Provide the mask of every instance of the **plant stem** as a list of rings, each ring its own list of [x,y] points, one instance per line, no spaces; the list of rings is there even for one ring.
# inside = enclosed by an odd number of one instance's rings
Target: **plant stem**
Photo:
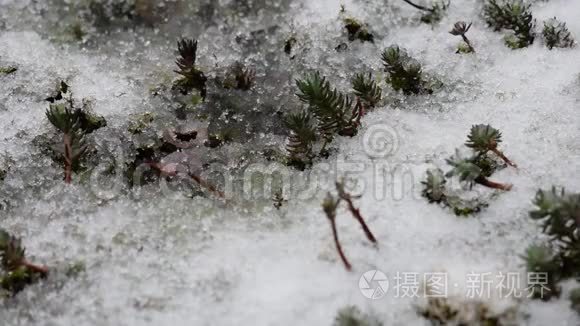
[[[213,194],[222,199],[224,199],[225,195],[222,191],[218,190],[215,186],[204,180],[198,176],[195,175],[190,173],[189,176],[201,186],[205,188],[211,192]]]
[[[355,219],[359,222],[368,240],[372,242],[373,243],[377,243],[376,239],[368,227],[361,214],[359,209],[355,208],[351,198],[349,197],[345,197],[347,198],[343,198],[347,203],[350,211]]]
[[[476,52],[468,38],[467,38],[465,34],[461,34],[461,36],[463,40],[468,46],[471,52],[475,53]]]
[[[504,184],[492,181],[487,179],[487,178],[481,176],[475,179],[476,184],[477,183],[490,188],[508,191],[512,189],[513,185],[509,184]]]
[[[68,133],[64,133],[63,139],[64,145],[64,154],[65,168],[64,166],[65,172],[65,183],[70,184],[72,180],[72,165],[73,163],[71,139],[70,135]]]
[[[431,8],[429,8],[422,6],[418,5],[414,3],[409,0],[402,0],[404,1],[410,5],[420,10],[432,12],[434,12],[435,11]]]
[[[494,153],[498,156],[507,164],[513,167],[516,167],[517,169],[517,165],[510,160],[500,151],[496,148],[491,148],[492,152]]]
[[[31,263],[25,260],[24,259],[21,263],[22,266],[24,266],[29,269],[40,274],[44,275],[48,274],[49,271],[47,267],[45,266],[39,266]]]
[[[339,240],[337,232],[336,224],[334,219],[329,219],[331,226],[333,234],[333,236],[336,248],[343,263],[347,271],[351,271],[352,270],[352,266],[351,265],[344,254],[340,243]]]

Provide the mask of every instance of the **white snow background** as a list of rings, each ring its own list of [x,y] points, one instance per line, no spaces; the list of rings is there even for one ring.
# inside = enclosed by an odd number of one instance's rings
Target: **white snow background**
[[[501,34],[488,29],[480,15],[482,0],[453,0],[447,15],[435,27],[394,18],[416,19],[419,13],[402,1],[295,1],[286,15],[294,30],[307,34],[312,48],[305,56],[306,70],[322,70],[333,83],[346,90],[349,78],[364,64],[381,76],[380,51],[396,42],[422,63],[425,72],[437,75],[447,86],[437,94],[386,104],[365,116],[358,136],[337,139],[338,154],[318,164],[345,167],[345,162],[357,162],[360,172],[348,176],[365,187],[356,203],[379,242],[377,249],[368,243],[358,225],[343,208],[339,213],[339,237],[355,269],[346,272],[336,254],[329,225],[319,205],[327,192],[323,188],[310,200],[291,199],[279,212],[267,203],[243,209],[235,205],[222,207],[205,198],[187,198],[179,194],[151,196],[138,200],[122,194],[110,200],[99,199],[86,184],[64,185],[59,167],[47,157],[28,158],[35,151],[30,143],[33,138],[51,128],[44,115],[47,105],[40,90],[53,90],[57,78],[68,78],[76,97],[92,97],[95,111],[107,119],[110,128],[124,125],[132,113],[158,110],[146,95],[152,72],[173,69],[175,39],[190,32],[178,31],[163,45],[153,31],[140,31],[112,45],[93,50],[52,40],[40,31],[43,19],[28,0],[0,0],[0,63],[19,66],[18,72],[0,78],[0,150],[16,162],[12,169],[26,171],[3,181],[21,197],[18,206],[0,212],[0,226],[22,237],[30,259],[48,266],[63,266],[68,262],[83,261],[87,270],[79,279],[51,280],[30,287],[18,295],[15,303],[0,306],[0,325],[330,325],[339,309],[350,304],[375,315],[386,325],[428,325],[415,311],[416,298],[396,298],[392,288],[382,300],[368,300],[358,290],[359,279],[365,271],[376,269],[388,274],[393,287],[396,272],[447,272],[451,293],[464,297],[467,273],[525,272],[521,256],[529,245],[544,240],[539,226],[527,216],[536,189],[559,185],[580,192],[580,48],[548,50],[539,38],[527,49],[511,50],[504,45]],[[467,218],[456,217],[452,212],[428,203],[419,193],[426,169],[437,165],[445,169],[444,159],[463,143],[472,124],[487,123],[503,131],[502,150],[519,165],[519,169],[507,168],[495,174],[492,179],[515,184],[513,190],[502,194],[482,212]],[[562,297],[548,302],[521,300],[520,310],[529,316],[518,321],[522,325],[580,325],[580,318],[569,307],[567,292],[575,283],[566,285]],[[350,43],[351,51],[340,57],[327,40],[343,34],[337,15],[343,2],[351,15],[369,23],[378,37],[375,44]],[[566,23],[572,33],[580,38],[580,1],[572,0],[536,1],[532,8],[540,29],[542,20],[555,16]],[[217,27],[200,36],[201,55],[231,62],[238,52],[226,46],[233,35],[221,35]],[[396,136],[388,156],[372,159],[363,143],[368,131],[379,122]],[[473,55],[455,55],[455,48],[460,39],[447,33],[458,19],[474,22],[468,34],[477,52]],[[376,165],[387,165],[384,199],[375,197]],[[499,309],[517,302],[490,298],[488,304]],[[264,18],[248,30],[269,24]],[[100,130],[94,137],[107,137],[107,131]]]

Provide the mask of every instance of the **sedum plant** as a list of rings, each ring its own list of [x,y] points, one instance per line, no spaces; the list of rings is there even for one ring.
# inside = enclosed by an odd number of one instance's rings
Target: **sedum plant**
[[[542,31],[542,35],[545,43],[547,47],[551,50],[555,47],[560,48],[570,48],[575,46],[575,41],[573,37],[567,27],[565,23],[558,21],[555,17],[544,22],[544,26]]]
[[[391,85],[394,90],[401,91],[406,95],[415,94],[423,94],[432,93],[432,91],[428,85],[427,81],[423,77],[421,64],[416,60],[410,57],[405,50],[396,45],[393,45],[385,49],[382,54],[382,58],[384,69],[388,74],[386,82]]]
[[[315,72],[301,80],[296,80],[296,84],[299,90],[298,97],[301,101],[309,105],[309,109],[317,121],[317,128],[327,143],[331,141],[336,134],[343,136],[354,136],[357,132],[360,121],[361,109],[357,106],[353,106],[352,100],[348,97],[334,88],[332,88],[326,78],[321,76],[319,72]]]
[[[232,65],[229,74],[225,79],[223,83],[224,88],[232,88],[246,91],[251,89],[255,85],[256,74],[255,70],[250,68],[245,67],[242,63],[237,62]]]
[[[181,39],[178,43],[178,51],[180,56],[176,61],[178,68],[175,72],[182,76],[174,85],[174,89],[185,95],[190,93],[193,90],[197,90],[202,98],[205,99],[207,95],[207,90],[206,86],[207,78],[203,72],[196,65],[198,42],[197,40],[189,39]]]
[[[471,188],[475,184],[483,185],[490,188],[507,191],[511,190],[512,185],[495,182],[488,179],[496,170],[502,167],[494,158],[488,155],[489,152],[493,152],[509,164],[515,166],[512,162],[507,159],[497,148],[497,144],[501,142],[501,133],[496,129],[488,125],[481,124],[472,126],[466,145],[473,150],[473,154],[465,158],[457,149],[455,155],[445,161],[453,168],[445,175],[441,169],[431,169],[427,171],[426,179],[422,182],[423,187],[422,194],[430,203],[435,203],[445,207],[451,208],[456,215],[461,216],[469,215],[480,211],[489,205],[479,198],[465,199],[447,189],[448,178],[454,177],[458,177],[459,181],[467,183]]]
[[[506,37],[505,40],[506,45],[513,49],[524,48],[530,45],[534,42],[535,36],[534,27],[535,29],[535,20],[531,14],[530,4],[526,4],[521,0],[488,0],[484,7],[484,17],[488,25],[496,31],[505,29],[510,30],[514,33]]]
[[[455,23],[453,29],[449,33],[455,36],[462,36],[463,43],[459,44],[458,48],[456,53],[475,53],[475,50],[472,45],[470,41],[467,37],[466,34],[469,30],[472,24],[470,23],[468,24],[462,21],[460,21]]]
[[[0,257],[1,269],[3,273],[0,277],[0,287],[9,295],[14,295],[22,290],[28,285],[32,284],[47,276],[49,271],[47,267],[37,265],[30,262],[26,259],[26,252],[22,244],[20,239],[13,236],[4,229],[0,229]]]
[[[550,190],[538,190],[533,201],[535,208],[529,212],[531,218],[541,222],[543,231],[549,238],[549,245],[539,246],[531,246],[524,257],[528,271],[547,273],[548,281],[546,285],[548,289],[543,291],[539,288],[534,288],[534,297],[546,300],[560,294],[560,287],[556,284],[561,280],[580,277],[580,193],[568,193],[563,189],[554,187]]]
[[[352,87],[354,91],[355,96],[363,103],[366,108],[374,108],[380,101],[382,97],[382,89],[378,86],[371,73],[367,75],[361,73],[357,73],[351,81]]]
[[[498,149],[498,145],[502,142],[502,135],[500,131],[489,125],[479,124],[477,125],[473,125],[468,136],[468,141],[464,144],[468,147],[473,149],[479,157],[485,156],[488,152],[492,152],[502,159],[507,164],[516,168],[516,165],[510,160]]]
[[[312,147],[317,138],[316,133],[316,128],[313,119],[308,112],[304,111],[303,112],[291,114],[286,117],[284,121],[286,127],[291,131],[286,145],[286,149],[290,157],[291,163],[302,165],[311,161],[313,156],[312,151]]]
[[[90,113],[84,103],[82,107],[77,107],[70,91],[69,87],[65,82],[61,82],[56,93],[50,97],[45,99],[51,103],[45,114],[50,123],[62,134],[62,141],[56,150],[62,156],[64,163],[64,179],[66,183],[71,183],[73,171],[78,169],[81,157],[86,153],[87,147],[85,143],[85,136],[96,130],[106,126],[107,122],[103,117]]]

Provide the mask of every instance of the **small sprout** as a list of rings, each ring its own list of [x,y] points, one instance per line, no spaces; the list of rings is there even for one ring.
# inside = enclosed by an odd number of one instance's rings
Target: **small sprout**
[[[501,132],[489,125],[480,124],[478,125],[473,125],[468,136],[468,141],[464,144],[468,147],[473,149],[479,155],[485,155],[489,150],[495,154],[499,157],[507,164],[514,167],[518,167],[511,161],[497,148],[499,143],[502,141],[501,136]]]
[[[360,224],[368,240],[373,243],[377,243],[376,239],[368,227],[361,214],[359,209],[355,208],[352,200],[359,197],[354,197],[345,191],[343,181],[335,183],[338,194],[338,197],[334,197],[331,193],[328,193],[322,204],[323,211],[330,222],[336,248],[345,267],[349,271],[353,268],[345,256],[338,238],[338,235],[336,227],[336,213],[341,201],[345,201],[351,214]]]
[[[559,277],[560,270],[562,269],[562,263],[561,261],[550,247],[546,246],[539,246],[535,245],[528,248],[524,257],[523,257],[526,262],[527,270],[530,273],[544,273],[547,277],[545,284],[532,284],[530,290],[533,297],[538,299],[547,300],[554,296],[559,296],[560,292],[560,288],[557,284]]]
[[[291,161],[302,162],[310,161],[312,154],[312,145],[316,139],[316,128],[310,115],[306,112],[302,112],[295,114],[289,114],[284,121],[285,125],[290,131],[286,147],[287,152],[290,156]]]
[[[196,67],[198,41],[191,39],[183,39],[178,42],[178,49],[180,56],[176,61],[179,70],[174,71],[183,77],[178,80],[173,88],[185,95],[189,94],[193,89],[198,90],[202,98],[205,99],[207,92],[206,86],[207,78],[203,72]]]
[[[224,88],[233,88],[241,90],[249,90],[254,84],[256,75],[255,70],[246,67],[242,64],[240,62],[236,62],[232,67],[230,71],[229,75],[224,82]]]
[[[283,205],[288,202],[288,200],[284,198],[283,194],[281,190],[279,190],[275,192],[272,198],[273,204],[274,207],[278,210],[280,210]]]
[[[471,44],[471,43],[467,37],[466,34],[469,30],[472,24],[471,23],[467,24],[462,21],[460,21],[455,23],[453,29],[449,33],[455,36],[461,36],[463,40],[464,43],[460,44],[458,48],[457,53],[475,53],[475,50]],[[462,50],[462,45],[466,45],[467,47],[467,51],[463,49]]]
[[[376,106],[381,99],[382,95],[382,91],[373,78],[371,72],[367,75],[360,73],[355,75],[351,82],[354,90],[354,94],[363,102],[366,107],[372,108]]]
[[[42,278],[46,277],[49,271],[47,267],[33,264],[26,259],[25,250],[21,243],[20,239],[13,236],[3,229],[0,229],[0,246],[1,266],[5,274],[0,277],[0,286],[11,294],[15,294],[20,291],[26,286],[35,282]]]
[[[474,158],[462,158],[457,151],[455,156],[445,161],[454,168],[446,174],[446,177],[458,176],[460,181],[468,183],[472,187],[474,183],[476,183],[490,188],[507,191],[511,190],[512,186],[511,184],[504,184],[491,181],[484,176],[482,169],[473,163]]]
[[[445,190],[446,180],[442,170],[440,169],[436,169],[432,170],[427,170],[427,179],[424,181],[422,181],[424,188],[422,192],[422,195],[427,198],[430,203],[440,203],[446,200]]]
[[[339,310],[333,322],[333,326],[382,326],[383,324],[378,320],[374,317],[369,315],[362,312],[355,306],[347,306]]]
[[[402,0],[415,8],[426,12],[421,18],[421,22],[428,24],[433,24],[438,22],[443,18],[444,12],[448,9],[450,4],[450,0],[447,2],[437,0],[432,3],[431,7],[427,7],[415,4],[409,0]]]
[[[421,64],[416,60],[410,57],[405,50],[396,45],[392,45],[382,53],[382,59],[385,71],[389,74],[386,80],[396,91],[402,90],[405,95],[416,94],[420,94],[433,93],[427,86],[427,83],[423,80]]]
[[[64,179],[66,183],[71,183],[72,177],[73,165],[77,165],[79,159],[87,150],[84,139],[84,134],[80,128],[80,123],[78,117],[70,108],[63,104],[51,104],[49,108],[46,112],[46,116],[53,126],[63,133],[63,149],[64,167],[65,175]]]
[[[360,117],[360,108],[356,107],[353,108],[352,101],[349,97],[332,88],[325,77],[321,77],[319,72],[315,72],[302,80],[296,80],[296,84],[299,90],[298,96],[301,101],[309,105],[309,108],[318,122],[318,129],[327,143],[333,139],[335,134],[343,136],[353,136],[357,133]]]
[[[13,73],[17,71],[18,69],[18,68],[11,66],[8,66],[4,67],[0,67],[0,76],[4,75],[8,75]]]
[[[544,25],[542,33],[546,45],[551,51],[554,47],[561,48],[569,48],[574,47],[576,42],[566,26],[565,22],[559,22],[555,17],[543,23]]]
[[[374,35],[369,31],[367,27],[353,18],[346,18],[343,20],[345,29],[347,30],[349,41],[354,41],[358,39],[362,42],[367,42],[374,43]]]
[[[534,43],[535,35],[534,29],[535,25],[535,20],[532,15],[530,4],[526,4],[521,0],[488,0],[484,7],[484,16],[488,25],[496,31],[507,29],[512,31],[513,35],[506,36],[505,41],[506,45],[513,49],[524,48]]]

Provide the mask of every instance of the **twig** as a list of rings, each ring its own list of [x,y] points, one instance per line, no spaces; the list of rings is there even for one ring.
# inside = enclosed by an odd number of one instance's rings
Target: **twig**
[[[347,259],[343,251],[338,237],[335,219],[329,219],[331,226],[333,234],[333,236],[336,248],[343,263],[345,267],[348,271],[349,271],[353,270],[351,265]]]
[[[429,8],[419,5],[418,5],[414,3],[409,0],[402,0],[417,9],[430,12],[434,12],[435,10],[433,8]]]
[[[352,200],[352,196],[344,191],[344,184],[337,182],[336,185],[338,192],[339,198],[347,202],[349,210],[353,216],[360,224],[368,240],[373,243],[377,243],[377,241],[373,234],[370,230],[364,219],[361,214],[359,209],[355,207]]]

